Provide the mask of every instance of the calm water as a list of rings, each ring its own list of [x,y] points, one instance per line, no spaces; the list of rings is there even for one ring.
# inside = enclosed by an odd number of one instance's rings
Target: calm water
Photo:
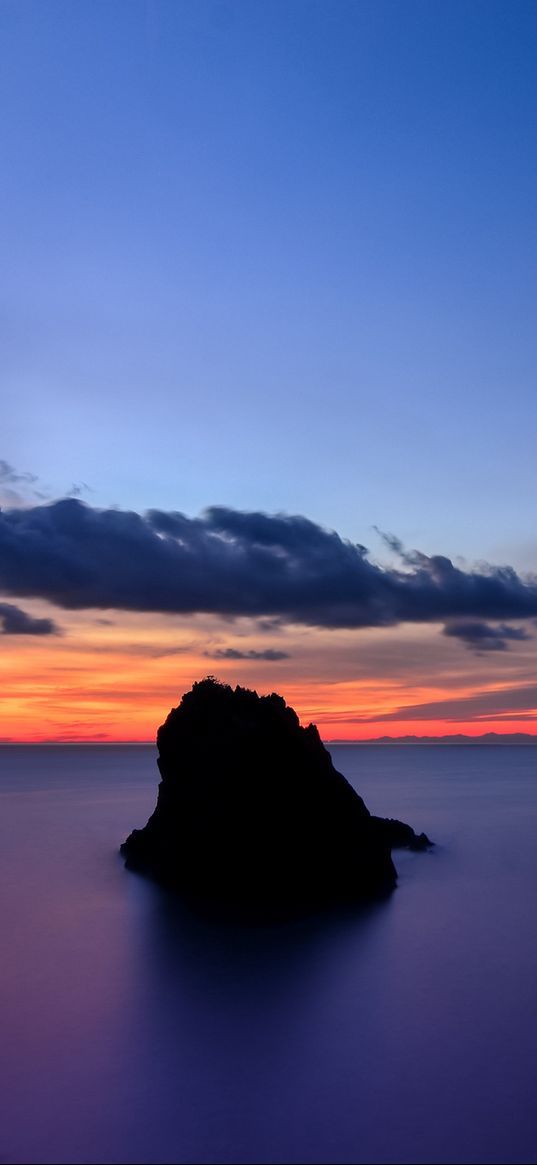
[[[537,1162],[537,748],[333,747],[335,764],[353,781],[374,813],[401,817],[439,842],[432,854],[398,853],[399,887],[387,903],[349,917],[249,931],[212,925],[190,917],[161,891],[124,869],[116,849],[132,826],[143,824],[154,804],[157,779],[154,749],[137,747],[0,747],[1,1001],[0,1160],[11,1162],[427,1162]]]

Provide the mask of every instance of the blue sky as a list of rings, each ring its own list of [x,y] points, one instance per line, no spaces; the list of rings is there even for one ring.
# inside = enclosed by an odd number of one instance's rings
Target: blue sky
[[[56,495],[82,479],[93,487],[93,503],[168,507],[194,513],[209,503],[301,513],[371,545],[374,522],[426,550],[536,565],[533,519],[535,401],[537,10],[533,3],[269,2],[18,0],[0,4],[2,136],[2,304],[3,455],[20,469],[35,472]]]
[[[535,725],[535,619],[537,558],[534,511],[536,411],[537,6],[524,0],[373,0],[0,0],[0,254],[0,383],[1,387],[0,504],[26,507],[0,515],[0,621],[4,732],[14,739],[147,738],[179,692],[215,666],[223,679],[281,691],[328,736],[408,732],[526,728]],[[171,523],[170,509],[194,516],[209,506],[224,507],[198,522]],[[425,553],[420,558],[382,540],[375,526]],[[369,558],[325,534],[323,527],[371,548]],[[162,511],[144,521],[118,514],[114,508]],[[303,515],[309,522],[261,518],[258,512]]]

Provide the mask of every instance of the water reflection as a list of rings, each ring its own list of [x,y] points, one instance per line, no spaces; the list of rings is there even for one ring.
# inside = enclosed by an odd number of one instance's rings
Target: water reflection
[[[134,822],[147,815],[155,797],[145,755],[112,750],[92,783],[89,751],[20,750],[6,768],[0,824],[2,934],[6,937],[0,968],[3,1050],[1,1156],[12,1162],[324,1162],[520,1162],[534,1160],[537,1130],[533,1087],[537,1068],[537,956],[535,839],[537,814],[534,750],[454,750],[432,758],[419,749],[357,751],[356,782],[370,805],[422,825],[440,843],[433,855],[400,855],[400,886],[387,901],[364,910],[280,925],[249,928],[202,918],[150,882],[126,871],[114,853]]]
[[[265,922],[243,921],[226,919],[186,904],[175,894],[155,885],[150,885],[151,905],[146,918],[147,931],[142,945],[160,984],[168,980],[202,998],[205,993],[220,994],[229,1002],[250,997],[273,995],[281,1000],[288,991],[295,993],[298,979],[304,990],[310,981],[314,985],[321,964],[351,938],[354,950],[370,941],[370,934],[390,902],[390,897],[368,905],[341,909],[294,920]]]
[[[363,985],[378,969],[378,943],[382,943],[383,920],[391,909],[391,900],[362,909],[280,924],[249,926],[205,917],[183,905],[175,896],[151,885],[146,896],[143,931],[138,944],[140,997],[136,1006],[136,1036],[139,1055],[146,1048],[148,1060],[148,1087],[153,1114],[157,1105],[161,1122],[152,1129],[153,1145],[162,1141],[163,1153],[173,1147],[176,1159],[189,1160],[189,1152],[199,1161],[301,1160],[307,1145],[307,1160],[326,1160],[326,1134],[322,1133],[318,1157],[315,1131],[337,1126],[342,1101],[346,1105],[349,1086],[353,1095],[353,1126],[368,1102],[354,1064],[356,1048],[363,1041],[367,1048],[381,1018],[384,991],[377,973],[377,995]],[[366,1057],[361,1064],[366,1076]]]

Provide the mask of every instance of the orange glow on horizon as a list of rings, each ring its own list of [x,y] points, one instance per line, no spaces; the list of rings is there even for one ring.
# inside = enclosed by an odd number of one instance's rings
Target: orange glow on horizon
[[[158,727],[192,683],[213,672],[224,682],[251,687],[262,693],[278,691],[297,712],[303,724],[315,722],[324,741],[365,741],[383,736],[433,736],[523,732],[537,735],[537,710],[522,701],[519,712],[510,706],[495,717],[473,705],[465,718],[464,700],[517,689],[517,671],[503,670],[504,680],[497,679],[497,669],[465,660],[456,644],[442,640],[437,648],[433,629],[414,629],[406,637],[385,631],[360,632],[359,649],[370,651],[360,673],[346,635],[297,629],[279,639],[288,651],[286,658],[268,662],[248,657],[248,650],[260,645],[259,632],[247,626],[193,620],[171,623],[160,617],[121,616],[121,621],[87,617],[87,613],[70,613],[64,619],[66,634],[60,637],[4,636],[0,669],[3,709],[0,739],[6,742],[154,742]],[[243,660],[218,658],[218,649],[228,640],[243,647]],[[461,718],[433,714],[436,702],[448,705],[452,700],[462,707]],[[435,652],[444,651],[447,664],[434,668]],[[418,707],[430,704],[434,705],[420,720]],[[416,705],[416,719],[407,718]]]
[[[322,740],[327,745],[339,743],[346,744],[375,742],[381,738],[428,737],[435,738],[461,735],[476,738],[492,733],[498,736],[522,733],[527,736],[537,736],[537,716],[532,719],[532,724],[518,720],[489,720],[485,723],[470,721],[453,723],[449,721],[428,721],[377,723],[368,726],[368,730],[358,733],[355,728],[342,724],[333,727],[317,725]],[[165,720],[168,713],[179,702],[180,696],[164,711],[160,711],[154,721],[155,727],[145,732],[145,726],[127,718],[116,724],[112,720],[105,730],[93,730],[89,720],[83,723],[55,727],[56,722],[51,722],[48,730],[31,732],[7,733],[0,735],[0,744],[77,744],[155,744],[157,727]],[[308,718],[300,717],[302,725],[309,723]]]

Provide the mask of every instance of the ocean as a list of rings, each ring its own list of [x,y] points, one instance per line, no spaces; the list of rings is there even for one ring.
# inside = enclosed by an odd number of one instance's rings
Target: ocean
[[[1,986],[0,1160],[6,1162],[537,1162],[537,749],[531,747],[333,746],[333,761],[361,793],[372,813],[402,818],[437,842],[431,853],[395,852],[399,886],[387,901],[349,914],[256,928],[212,922],[189,913],[174,897],[124,868],[117,848],[132,828],[144,824],[156,801],[156,749],[148,746],[4,746],[0,746]]]

